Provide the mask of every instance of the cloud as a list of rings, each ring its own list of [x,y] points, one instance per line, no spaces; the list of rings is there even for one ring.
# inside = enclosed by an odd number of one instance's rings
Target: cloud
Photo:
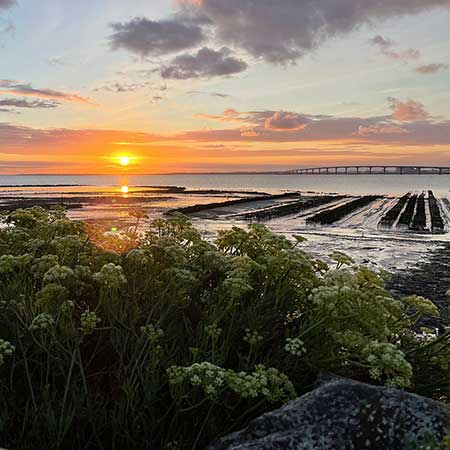
[[[7,20],[5,20],[0,17],[0,34],[4,34],[13,33],[16,29],[14,25],[14,24]]]
[[[388,105],[391,111],[390,115],[361,118],[362,117],[341,117],[321,115],[314,115],[289,111],[270,111],[272,110],[243,112],[232,109],[226,111],[220,115],[211,115],[205,114],[196,116],[206,119],[231,124],[239,124],[234,128],[193,130],[180,135],[178,139],[218,142],[233,142],[244,141],[281,143],[286,142],[315,142],[338,141],[346,144],[362,142],[366,144],[431,145],[450,145],[450,121],[436,121],[430,116],[421,103],[413,100],[404,101],[394,98],[388,98]]]
[[[155,141],[157,137],[149,133],[131,132],[115,130],[101,130],[54,128],[35,128],[16,124],[0,122],[0,151],[9,152],[16,148],[43,148],[49,151],[53,148],[59,155],[61,152],[61,145],[65,147],[68,154],[70,148],[76,148],[93,143],[97,149],[106,146],[121,142],[132,142],[138,144]]]
[[[57,108],[60,104],[59,102],[53,101],[35,100],[31,101],[24,99],[0,99],[0,107],[11,107],[15,108],[36,109],[50,109]]]
[[[244,127],[217,129],[203,129],[184,132],[171,139],[192,142],[217,142],[221,143],[234,142],[249,142],[258,143],[263,142],[275,144],[308,142],[317,144],[330,143],[343,146],[359,144],[378,146],[379,145],[417,146],[450,145],[450,121],[435,122],[431,120],[419,121],[404,121],[400,127],[397,121],[384,117],[371,117],[367,118],[351,117],[341,117],[315,118],[306,114],[300,114],[312,119],[303,129],[282,131],[269,129],[262,125],[256,125]]]
[[[232,98],[232,95],[219,92],[209,92],[192,90],[187,92],[188,95],[208,95],[213,97],[226,98]]]
[[[90,161],[90,171],[98,170],[100,160],[107,155],[112,155],[124,148],[139,148],[139,153],[144,159],[149,154],[149,161],[162,161],[154,170],[170,170],[171,161],[176,161],[177,167],[185,170],[193,164],[211,164],[213,170],[225,167],[221,158],[229,159],[230,164],[240,165],[246,159],[250,169],[265,163],[275,165],[282,157],[285,164],[291,165],[297,161],[300,153],[292,153],[291,148],[317,148],[316,154],[311,153],[316,162],[326,156],[326,151],[334,148],[353,161],[361,149],[370,152],[365,156],[371,161],[406,157],[408,146],[424,163],[431,154],[436,160],[450,161],[450,121],[436,120],[431,116],[419,121],[413,120],[400,121],[391,115],[367,117],[352,117],[313,115],[298,111],[279,111],[269,110],[244,112],[229,108],[220,115],[213,116],[219,125],[219,129],[204,128],[165,135],[113,130],[108,130],[33,128],[12,123],[0,123],[0,151],[9,161],[20,160],[14,155],[22,155],[27,161],[31,158],[51,160],[61,157],[61,164],[54,169],[60,173],[66,172],[64,161],[68,159],[76,161]],[[441,154],[434,153],[434,146],[442,146]],[[209,147],[208,153],[203,153],[203,147]],[[279,127],[273,127],[276,118]],[[396,105],[402,102],[395,100]],[[60,154],[64,147],[64,155]]]
[[[251,127],[245,127],[240,130],[240,136],[243,137],[256,137],[260,136],[260,134],[255,128]]]
[[[246,62],[231,56],[231,51],[225,47],[217,51],[203,46],[197,53],[192,55],[188,54],[179,55],[173,59],[169,65],[161,68],[161,76],[165,79],[172,79],[183,80],[197,78],[210,78],[218,76],[227,76],[242,72],[247,69],[248,66]]]
[[[23,83],[13,80],[0,80],[0,94],[14,95],[54,100],[58,101],[82,103],[91,103],[90,99],[75,94],[67,93],[50,89],[39,89],[33,88],[31,84]]]
[[[62,57],[52,57],[47,60],[48,63],[53,66],[66,67],[70,66],[73,64],[67,60],[67,58],[60,56]]]
[[[366,24],[372,24],[386,19],[399,17],[427,11],[437,7],[450,7],[450,0],[342,0],[338,2],[327,0],[258,0],[181,0],[182,7],[191,14],[208,18],[216,37],[227,45],[243,49],[255,57],[260,57],[272,63],[287,63],[295,61],[314,50],[332,38],[344,36]]]
[[[403,60],[415,60],[420,58],[421,54],[419,50],[415,49],[409,49],[400,51],[392,49],[395,45],[393,41],[380,35],[378,35],[369,40],[369,43],[375,46],[377,46],[384,55],[394,59]]]
[[[219,115],[205,114],[197,114],[195,117],[219,122],[232,123],[239,123],[246,124],[246,128],[242,128],[245,130],[251,129],[252,131],[264,129],[274,131],[296,131],[304,129],[313,120],[329,118],[331,116],[317,115],[309,115],[286,111],[271,111],[273,110],[240,112],[233,108],[229,108]]]
[[[412,100],[410,100],[403,102],[398,99],[392,97],[388,97],[389,106],[392,111],[392,118],[399,121],[420,121],[428,119],[429,115],[426,111],[423,104]]]
[[[382,134],[403,134],[409,132],[405,129],[396,125],[382,124],[376,124],[378,125],[362,126],[358,128],[358,134],[362,136],[368,136]]]
[[[7,9],[15,5],[16,3],[16,1],[14,0],[0,0],[0,10],[3,9]]]
[[[220,122],[231,123],[245,123],[251,126],[254,125],[262,125],[266,117],[260,118],[259,116],[263,113],[255,112],[240,112],[233,108],[230,108],[225,110],[222,114],[217,115],[211,114],[196,114],[195,117],[197,118]]]
[[[450,66],[447,64],[429,64],[427,65],[423,65],[416,68],[415,70],[417,73],[426,75],[428,74],[432,74],[449,69]]]
[[[304,129],[311,120],[302,115],[296,113],[279,111],[274,113],[273,115],[265,120],[265,128],[277,131],[292,131]]]
[[[198,24],[190,22],[185,23],[178,19],[174,19],[159,21],[155,21],[144,18],[134,18],[133,20],[123,23],[114,23],[110,25],[114,32],[110,37],[110,43],[113,50],[123,49],[127,50],[142,57],[153,56],[159,56],[192,48],[200,44],[206,39],[203,30]]]
[[[131,83],[114,82],[106,84],[101,86],[94,89],[95,92],[102,91],[119,93],[134,92],[138,90],[152,86],[152,82],[135,83]]]
[[[388,48],[392,46],[393,44],[393,42],[391,40],[380,35],[376,35],[376,36],[370,39],[369,38],[369,43],[373,45],[377,46],[381,48]]]

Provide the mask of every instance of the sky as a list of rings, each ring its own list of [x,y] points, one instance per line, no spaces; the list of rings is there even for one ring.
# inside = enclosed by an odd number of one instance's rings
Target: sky
[[[132,173],[224,172],[284,170],[305,167],[359,164],[450,165],[450,0],[216,0],[0,0],[0,174],[119,174],[124,155],[129,158],[126,170]]]

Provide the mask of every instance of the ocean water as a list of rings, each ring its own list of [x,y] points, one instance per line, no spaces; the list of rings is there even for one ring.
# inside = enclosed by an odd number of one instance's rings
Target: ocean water
[[[106,175],[91,175],[87,176],[73,175],[38,175],[0,176],[0,193],[3,186],[21,186],[66,185],[115,187],[124,185],[133,186],[183,186],[189,189],[208,189],[227,190],[232,189],[277,192],[291,190],[353,194],[376,194],[401,195],[411,190],[433,190],[438,195],[447,195],[450,188],[450,175],[444,175],[308,175],[236,174],[198,174],[152,175],[131,175],[123,174],[114,176]]]
[[[349,254],[358,262],[394,271],[410,267],[429,258],[433,251],[450,243],[450,175],[270,175],[256,174],[190,174],[168,175],[133,175],[123,174],[115,176],[44,175],[32,176],[0,176],[0,204],[25,198],[32,205],[38,199],[79,200],[83,206],[68,210],[68,216],[73,219],[99,223],[107,229],[131,226],[130,210],[137,207],[143,208],[151,219],[161,217],[170,209],[198,204],[217,202],[242,197],[242,193],[232,191],[279,193],[289,191],[300,191],[306,196],[310,193],[335,193],[353,196],[372,194],[384,195],[385,197],[329,226],[310,226],[306,220],[308,215],[318,211],[314,208],[303,213],[273,219],[264,223],[272,230],[291,239],[295,235],[300,234],[308,238],[303,247],[318,257],[325,258],[335,249]],[[418,192],[432,190],[439,201],[445,224],[445,233],[439,234],[406,232],[397,230],[380,230],[378,225],[381,218],[396,202],[396,198],[408,192]],[[204,233],[207,238],[213,239],[218,230],[235,226],[246,227],[248,222],[239,218],[239,214],[255,207],[252,203],[226,209],[218,214],[215,209],[211,214],[191,218],[195,226]],[[179,193],[175,190],[159,191],[151,186],[171,186],[184,187],[192,192]],[[129,193],[120,193],[123,185],[129,186]],[[213,190],[218,192],[206,192],[198,193],[194,190]]]

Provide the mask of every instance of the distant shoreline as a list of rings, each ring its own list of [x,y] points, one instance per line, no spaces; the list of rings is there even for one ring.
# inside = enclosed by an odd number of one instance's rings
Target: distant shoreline
[[[282,171],[278,172],[261,172],[250,171],[246,172],[181,172],[159,173],[131,173],[101,174],[48,174],[44,173],[28,174],[0,174],[0,177],[43,177],[41,176],[50,177],[101,177],[146,176],[205,176],[216,175],[248,175],[283,176],[306,176],[306,175],[291,173],[287,173]],[[337,176],[341,177],[346,176],[352,177],[357,176],[359,177],[368,176],[372,177],[377,176],[385,176],[391,178],[394,176],[413,176],[422,177],[435,175],[441,177],[450,177],[450,174],[426,173],[428,174],[402,174],[404,175],[389,173],[391,174],[376,173],[372,174],[366,173],[361,174],[347,173],[349,174],[339,173],[337,174],[331,173],[326,175],[322,174],[319,176],[326,176],[328,177]],[[308,177],[315,176],[310,174]]]

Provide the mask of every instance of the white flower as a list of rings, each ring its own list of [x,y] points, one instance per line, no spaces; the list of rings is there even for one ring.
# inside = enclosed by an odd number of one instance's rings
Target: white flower
[[[140,328],[140,329],[143,334],[146,335],[151,342],[156,343],[164,336],[164,331],[160,328],[158,328],[151,324],[146,325]]]
[[[387,376],[387,385],[393,387],[405,388],[411,384],[412,372],[412,366],[405,358],[405,354],[396,348],[395,345],[388,343],[372,342],[363,349],[363,355],[370,366],[369,373],[373,379],[380,379],[382,375]]]
[[[35,317],[32,322],[30,326],[30,330],[35,331],[45,330],[53,327],[55,323],[54,319],[51,315],[46,313],[42,313]]]
[[[294,356],[300,356],[306,352],[304,345],[304,342],[298,338],[286,338],[286,343],[284,347],[284,350]]]
[[[97,316],[95,312],[93,312],[88,309],[86,311],[81,314],[80,322],[81,324],[81,330],[84,335],[88,335],[92,334],[95,329],[96,329],[98,324],[101,323],[101,319]]]
[[[251,331],[248,327],[245,331],[246,333],[243,339],[243,340],[251,345],[256,345],[262,341],[263,340],[263,336],[256,331]]]
[[[223,330],[221,329],[223,328],[218,327],[216,323],[214,323],[214,324],[206,326],[205,329],[206,333],[214,340],[217,340],[220,336]]]
[[[15,347],[9,342],[2,339],[0,339],[0,366],[4,364],[4,361],[6,357],[10,356],[14,353],[15,349]]]
[[[188,367],[184,367],[174,366],[168,369],[169,382],[173,385],[186,383],[203,388],[204,392],[207,396],[215,398],[225,389],[229,389],[244,398],[250,398],[263,397],[270,401],[286,400],[295,397],[295,391],[291,382],[287,377],[276,369],[258,365],[253,373],[240,372],[236,372],[216,366],[208,362],[196,363]]]

